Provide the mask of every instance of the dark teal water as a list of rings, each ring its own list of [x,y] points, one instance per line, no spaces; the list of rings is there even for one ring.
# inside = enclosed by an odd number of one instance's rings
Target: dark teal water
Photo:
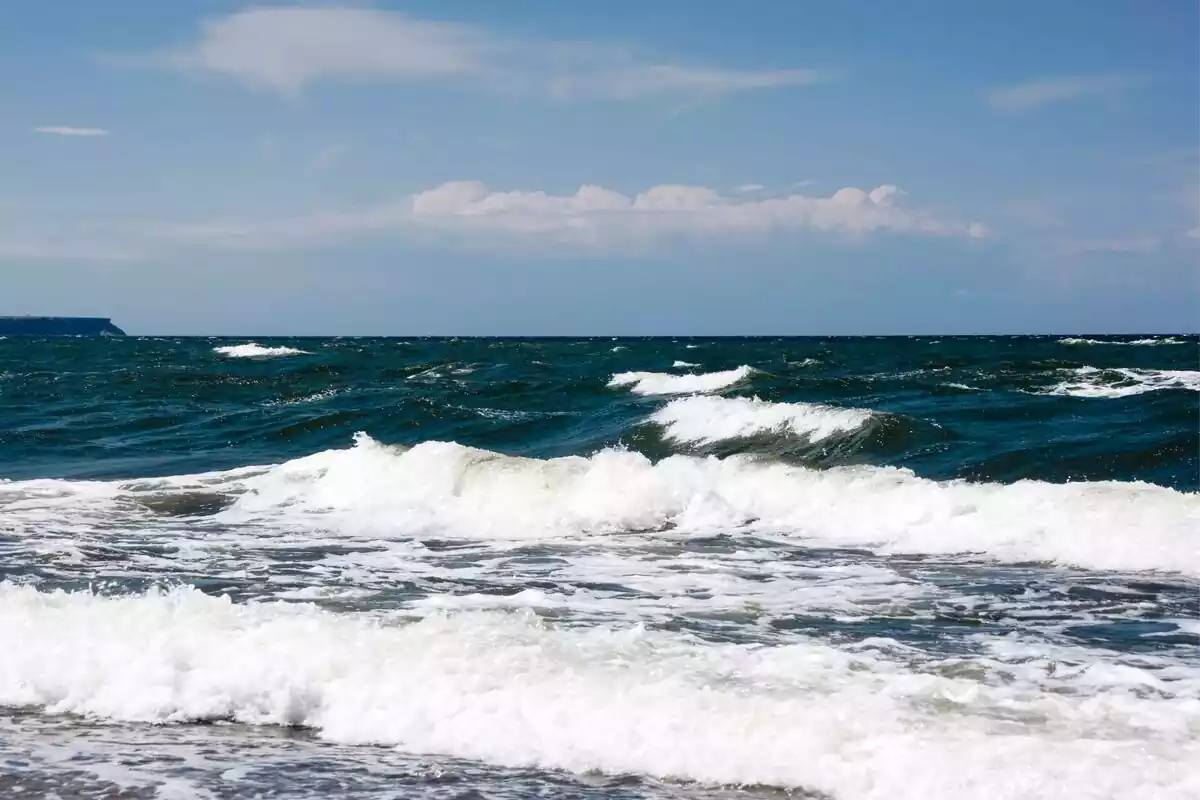
[[[257,340],[263,347],[291,347],[312,352],[296,358],[223,358],[212,348],[243,343],[245,339],[14,339],[0,343],[0,473],[9,478],[52,477],[116,478],[197,472],[285,460],[345,444],[360,429],[387,443],[414,444],[431,438],[537,458],[586,453],[619,444],[657,458],[674,451],[645,420],[663,396],[639,396],[606,387],[612,375],[628,371],[711,372],[751,365],[759,372],[722,393],[780,402],[820,403],[876,410],[881,418],[851,442],[812,448],[796,441],[737,441],[715,449],[722,453],[765,451],[794,461],[824,465],[864,463],[904,466],[930,478],[1148,481],[1186,490],[1200,489],[1197,434],[1200,418],[1197,338],[1157,337],[1179,345],[1063,345],[1060,337],[955,338],[765,339],[701,340],[303,339]],[[1086,368],[1138,370],[1132,378],[1119,372],[1075,375]],[[1182,373],[1151,392],[1159,372]],[[1055,386],[1079,383],[1073,394],[1048,394]],[[671,368],[678,359],[697,363],[696,368]]]
[[[13,644],[0,654],[0,789],[62,796],[369,797],[1061,797],[1195,797],[1200,785],[1200,347],[1197,337],[618,339],[9,339],[0,341],[0,636]]]

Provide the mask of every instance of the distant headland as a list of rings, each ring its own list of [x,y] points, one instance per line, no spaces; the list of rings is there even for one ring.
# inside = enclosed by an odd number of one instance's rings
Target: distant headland
[[[18,335],[49,336],[53,335],[126,336],[125,332],[114,324],[110,318],[96,317],[9,316],[0,316],[0,335]]]

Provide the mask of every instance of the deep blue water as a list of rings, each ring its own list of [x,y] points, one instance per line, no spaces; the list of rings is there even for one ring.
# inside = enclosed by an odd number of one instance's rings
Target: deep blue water
[[[0,789],[67,796],[640,797],[1080,797],[1194,797],[1200,780],[1200,338],[1151,336],[728,339],[12,338],[0,343],[0,639],[16,644],[0,654]]]

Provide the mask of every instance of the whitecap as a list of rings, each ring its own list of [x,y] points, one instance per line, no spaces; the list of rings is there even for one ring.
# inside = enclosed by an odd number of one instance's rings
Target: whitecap
[[[1186,340],[1175,337],[1154,338],[1142,338],[1128,341],[1116,340],[1100,340],[1088,338],[1068,337],[1058,340],[1058,344],[1071,345],[1111,345],[1144,346],[1171,345],[1186,344]]]
[[[711,392],[730,387],[747,379],[757,371],[753,368],[744,364],[736,369],[718,372],[683,375],[649,372],[627,372],[614,375],[608,383],[608,387],[629,387],[632,392],[643,395],[688,394]]]
[[[815,442],[837,434],[859,429],[873,417],[872,411],[805,403],[772,403],[753,398],[730,398],[695,396],[671,401],[651,417],[652,421],[664,427],[667,437],[675,441],[699,444],[710,444],[721,441],[745,438],[764,433],[788,433]]]
[[[426,442],[410,448],[384,445],[361,433],[352,448],[325,451],[278,465],[132,482],[43,480],[0,483],[0,502],[7,534],[21,539],[42,537],[49,528],[61,535],[91,536],[98,527],[137,526],[147,513],[138,497],[174,492],[224,495],[231,503],[208,518],[214,522],[304,537],[399,540],[422,536],[501,541],[585,537],[641,531],[669,531],[681,535],[742,532],[779,537],[805,546],[856,547],[882,553],[958,555],[1012,563],[1043,562],[1125,572],[1151,570],[1200,576],[1200,495],[1143,483],[1105,482],[1047,483],[1029,480],[1008,484],[928,480],[903,469],[861,466],[819,470],[739,456],[723,458],[676,455],[654,462],[635,452],[608,449],[589,456],[540,459],[513,457],[447,442]]]
[[[1085,366],[1068,370],[1074,377],[1060,382],[1038,393],[1042,394],[1092,398],[1116,398],[1142,394],[1147,392],[1170,389],[1195,391],[1200,392],[1200,371],[1188,370],[1168,370],[1117,368],[1101,368]]]
[[[863,547],[882,553],[972,554],[1009,562],[1042,561],[1101,569],[1166,571],[1200,575],[1200,495],[1142,483],[1107,482],[1058,484],[1029,481],[1005,484],[932,481],[893,467],[851,467],[817,470],[735,456],[721,459],[676,455],[655,463],[635,452],[608,449],[591,456],[543,460],[505,456],[452,443],[427,442],[408,449],[383,445],[361,433],[352,449],[325,451],[258,472],[240,473],[229,484],[239,499],[219,515],[228,521],[310,526],[360,535],[409,536],[428,533],[472,539],[522,539],[668,529],[689,533],[744,529],[770,532],[818,545]],[[89,494],[107,497],[106,484],[90,484]]]
[[[253,342],[228,346],[221,346],[213,348],[214,352],[227,357],[236,358],[263,358],[307,354],[311,353],[298,349],[284,346],[276,347],[266,347]]]

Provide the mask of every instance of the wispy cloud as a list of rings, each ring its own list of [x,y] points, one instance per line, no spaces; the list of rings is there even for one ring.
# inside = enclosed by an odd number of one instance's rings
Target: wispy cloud
[[[36,234],[16,233],[0,230],[0,262],[64,261],[115,262],[126,262],[140,259],[141,255],[135,248],[123,243],[93,239],[76,239],[62,231],[40,232]]]
[[[756,193],[764,190],[765,188],[762,184],[754,183],[747,183],[734,187],[734,192],[740,194]]]
[[[421,20],[397,12],[360,8],[280,7],[242,10],[204,23],[196,41],[161,53],[156,60],[184,70],[221,75],[253,88],[295,94],[317,81],[396,82],[456,81],[513,91],[531,91],[561,99],[590,98],[633,100],[659,94],[703,98],[736,92],[812,84],[833,77],[810,69],[737,70],[687,65],[641,56],[623,47],[583,43],[513,40],[472,25]]]
[[[109,135],[109,131],[101,128],[87,127],[44,126],[33,129],[37,133],[61,136],[76,137],[99,137]]]
[[[158,234],[173,241],[239,249],[275,249],[310,245],[349,236],[388,232],[454,232],[456,241],[503,238],[527,243],[607,250],[637,250],[656,242],[719,237],[758,237],[791,230],[811,230],[851,236],[885,232],[916,236],[980,238],[988,234],[982,224],[959,222],[902,202],[903,191],[887,184],[867,192],[850,186],[827,197],[792,195],[754,200],[735,199],[701,186],[657,185],[632,196],[587,184],[571,195],[555,195],[540,191],[496,191],[477,181],[453,181],[393,203],[346,211],[324,212],[283,219],[218,222],[170,226]]]
[[[984,93],[984,99],[995,110],[1007,112],[1021,112],[1028,111],[1050,104],[1089,99],[1096,100],[1115,99],[1131,89],[1145,83],[1145,76],[1116,73],[1049,77],[1044,77],[1009,86],[993,88]]]
[[[1158,236],[1151,234],[1135,234],[1124,236],[1092,239],[1072,240],[1064,243],[1062,249],[1067,255],[1087,255],[1103,253],[1120,254],[1148,254],[1158,251],[1162,243]]]

